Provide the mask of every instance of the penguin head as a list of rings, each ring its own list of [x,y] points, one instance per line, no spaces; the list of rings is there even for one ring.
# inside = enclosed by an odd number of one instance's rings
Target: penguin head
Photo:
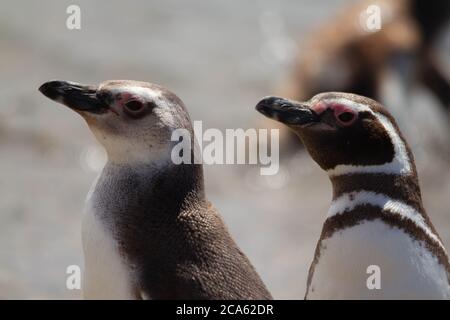
[[[170,144],[172,131],[181,128],[192,130],[189,116],[182,101],[173,93],[159,85],[143,82],[127,80],[114,80],[104,82],[97,86],[83,85],[77,83],[65,81],[52,81],[44,83],[39,89],[44,95],[53,100],[67,106],[78,113],[84,118],[99,142],[105,147],[109,160],[129,162],[147,162],[155,157],[168,154],[171,148]]]
[[[270,118],[286,124],[298,135],[313,158],[322,168],[330,173],[336,173],[334,169],[339,168],[346,168],[346,173],[351,173],[351,169],[364,171],[364,169],[380,172],[392,173],[404,170],[409,170],[409,151],[394,119],[385,108],[375,101],[365,97],[348,93],[331,92],[318,94],[308,101],[304,102],[299,102],[276,97],[266,97],[257,104],[256,109],[261,113]]]

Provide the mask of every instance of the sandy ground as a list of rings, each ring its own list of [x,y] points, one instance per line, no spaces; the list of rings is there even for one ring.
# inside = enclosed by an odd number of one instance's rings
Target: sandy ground
[[[82,265],[80,222],[84,198],[95,176],[97,145],[84,123],[76,114],[44,98],[37,90],[42,82],[56,78],[94,84],[107,79],[135,79],[159,83],[170,88],[184,100],[194,120],[203,120],[204,128],[250,128],[262,118],[252,108],[261,97],[270,94],[289,66],[287,62],[297,43],[322,20],[331,16],[343,1],[282,1],[277,4],[267,1],[242,2],[238,5],[229,1],[77,1],[82,11],[82,30],[72,31],[65,28],[66,8],[73,1],[23,1],[1,0],[0,6],[0,298],[69,298],[80,298],[80,292],[65,289],[66,267],[75,264]],[[208,197],[221,212],[236,240],[252,261],[275,298],[303,298],[307,271],[331,195],[331,188],[325,176],[306,154],[300,153],[289,159],[285,158],[279,174],[269,178],[260,177],[257,166],[209,166],[205,168]],[[416,153],[425,205],[446,246],[450,248],[450,168],[448,155],[440,148],[427,146],[436,136],[442,141],[448,138],[448,115],[441,114],[427,94],[418,92],[416,102],[401,122]]]

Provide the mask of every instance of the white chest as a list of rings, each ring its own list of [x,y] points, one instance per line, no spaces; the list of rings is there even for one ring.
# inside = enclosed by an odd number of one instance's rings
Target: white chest
[[[322,241],[321,255],[315,269],[307,297],[309,299],[450,299],[450,289],[445,268],[438,261],[421,243],[413,239],[406,233],[396,228],[391,227],[380,220],[373,220],[336,232],[329,238]],[[373,265],[379,268],[380,284],[380,290],[367,285],[368,280],[373,274],[368,267]]]
[[[85,299],[135,299],[132,281],[132,276],[129,269],[120,255],[115,241],[110,233],[109,229],[98,217],[91,201],[92,197],[88,196],[82,226],[82,237],[85,267],[83,292]]]

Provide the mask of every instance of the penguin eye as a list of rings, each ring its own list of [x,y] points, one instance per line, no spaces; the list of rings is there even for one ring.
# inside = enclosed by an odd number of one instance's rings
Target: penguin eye
[[[136,100],[132,100],[124,104],[124,108],[123,109],[126,114],[132,117],[136,118],[140,117],[144,114],[145,108],[145,104],[140,101]]]
[[[356,116],[354,113],[350,112],[343,112],[338,115],[337,116],[338,119],[340,123],[341,123],[344,125],[348,125],[352,123]]]

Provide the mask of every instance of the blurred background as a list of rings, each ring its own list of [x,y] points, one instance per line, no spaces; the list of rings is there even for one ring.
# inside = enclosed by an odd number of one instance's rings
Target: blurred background
[[[70,110],[50,101],[37,91],[40,84],[51,79],[62,79],[95,84],[108,79],[131,79],[153,82],[166,86],[179,95],[188,107],[192,120],[203,120],[203,128],[271,128],[277,125],[255,112],[254,107],[261,97],[274,94],[305,100],[317,92],[331,90],[353,91],[374,97],[385,103],[396,117],[415,154],[425,206],[445,245],[450,250],[450,128],[448,80],[450,76],[450,32],[446,23],[450,11],[443,0],[424,6],[424,1],[364,1],[326,0],[243,1],[239,3],[228,1],[49,1],[0,0],[0,298],[80,299],[82,292],[66,290],[66,267],[75,264],[82,266],[82,257],[80,224],[85,197],[104,160],[104,155],[82,119]],[[205,166],[207,195],[223,216],[237,242],[253,263],[275,298],[282,299],[300,299],[304,296],[307,273],[331,196],[331,187],[325,175],[287,132],[281,131],[281,170],[274,176],[260,176],[258,166],[239,165]],[[75,3],[81,7],[81,30],[66,29],[67,7]],[[370,4],[380,5],[382,16],[381,30],[371,30],[366,10]]]

